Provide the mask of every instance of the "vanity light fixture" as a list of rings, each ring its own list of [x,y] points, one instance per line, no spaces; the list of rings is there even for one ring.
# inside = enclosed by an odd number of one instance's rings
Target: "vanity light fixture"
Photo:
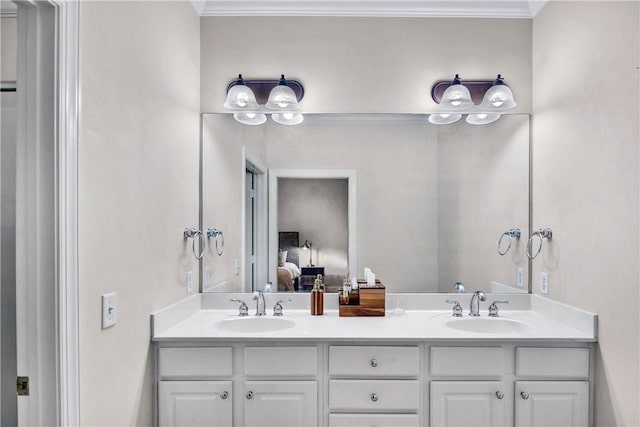
[[[429,122],[436,124],[448,124],[453,123],[460,119],[463,114],[467,114],[466,123],[477,125],[487,124],[497,121],[500,117],[502,111],[513,108],[517,105],[510,89],[504,82],[500,73],[495,80],[461,82],[460,76],[456,74],[452,82],[442,81],[436,83],[432,89],[432,98],[438,105],[436,113],[429,115]]]
[[[240,73],[237,80],[231,82],[227,89],[227,98],[224,104],[225,108],[234,111],[234,119],[241,123],[249,125],[260,125],[266,122],[266,114],[270,114],[274,122],[285,125],[296,125],[302,123],[304,119],[303,115],[299,112],[299,102],[304,95],[304,89],[298,81],[288,80],[282,74],[279,80],[245,80]]]

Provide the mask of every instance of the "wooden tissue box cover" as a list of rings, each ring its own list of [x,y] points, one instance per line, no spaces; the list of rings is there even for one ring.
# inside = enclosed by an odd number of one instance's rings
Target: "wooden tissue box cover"
[[[345,317],[368,316],[385,316],[385,286],[381,283],[376,283],[375,287],[369,287],[364,284],[359,285],[359,305],[345,305],[344,306],[339,296],[339,317]]]

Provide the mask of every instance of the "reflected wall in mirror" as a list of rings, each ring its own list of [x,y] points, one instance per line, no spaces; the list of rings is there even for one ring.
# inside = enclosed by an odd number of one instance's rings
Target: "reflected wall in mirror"
[[[355,243],[347,258],[348,270],[361,276],[364,267],[370,267],[390,292],[454,292],[454,282],[463,282],[468,293],[478,289],[497,292],[527,290],[528,260],[524,252],[529,229],[529,115],[506,115],[496,122],[485,126],[473,126],[462,121],[446,127],[428,124],[425,116],[392,114],[378,115],[306,115],[303,124],[291,128],[269,122],[262,126],[240,125],[228,114],[205,114],[203,118],[202,161],[202,227],[222,229],[225,234],[225,252],[219,257],[210,241],[202,262],[204,291],[246,292],[263,288],[269,280],[273,291],[277,290],[279,231],[298,232],[299,245],[311,240],[315,266],[320,267],[339,252],[336,248],[349,238]],[[269,172],[342,170],[354,172],[353,227],[347,230],[348,236],[331,237],[336,241],[323,240],[334,232],[318,238],[301,223],[269,226],[274,215],[279,218],[277,205],[269,207],[269,199],[279,194],[267,189]],[[320,216],[337,207],[313,201],[314,190],[296,190],[302,201],[287,202],[300,221],[311,208]],[[509,253],[498,255],[497,244],[502,233],[515,227],[523,230],[520,239],[514,238]],[[308,265],[308,255],[300,252],[297,267],[301,270]],[[337,266],[324,274],[341,275],[345,271]],[[277,187],[289,185],[281,175]]]

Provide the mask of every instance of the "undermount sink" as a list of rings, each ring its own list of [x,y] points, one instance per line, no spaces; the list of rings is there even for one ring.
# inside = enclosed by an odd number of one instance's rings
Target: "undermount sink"
[[[468,332],[477,333],[489,333],[493,334],[500,333],[516,333],[523,332],[529,329],[528,325],[519,321],[500,317],[495,318],[485,317],[469,317],[467,318],[455,318],[451,319],[445,323],[446,326],[452,329]]]
[[[288,329],[295,326],[295,322],[290,320],[279,317],[242,317],[227,319],[216,322],[216,327],[221,330],[228,332],[245,333],[266,332],[270,332]]]

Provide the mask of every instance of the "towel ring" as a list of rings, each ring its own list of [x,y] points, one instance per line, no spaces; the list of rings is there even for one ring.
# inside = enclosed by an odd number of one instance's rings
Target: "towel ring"
[[[540,228],[540,229],[532,233],[529,238],[527,244],[527,249],[526,253],[529,259],[533,259],[538,256],[542,249],[543,243],[543,239],[552,239],[552,228]],[[535,253],[532,256],[532,249],[533,239],[536,235],[539,239],[539,245]]]
[[[224,237],[223,232],[222,230],[214,229],[208,229],[207,232],[207,238],[215,237],[215,246],[218,256],[222,255],[224,251]]]
[[[498,251],[499,255],[503,256],[508,253],[511,247],[513,238],[519,239],[521,235],[521,231],[518,227],[514,229],[508,230],[502,233],[501,237],[499,238],[498,245]],[[507,247],[503,252],[502,247],[502,243],[505,236],[509,238]]]
[[[201,231],[194,228],[185,228],[183,234],[185,239],[188,238],[193,238],[192,245],[192,250],[195,257],[199,260],[203,258],[205,250],[205,241],[203,233]],[[200,245],[200,252],[198,253],[196,249],[196,237],[198,238]]]

